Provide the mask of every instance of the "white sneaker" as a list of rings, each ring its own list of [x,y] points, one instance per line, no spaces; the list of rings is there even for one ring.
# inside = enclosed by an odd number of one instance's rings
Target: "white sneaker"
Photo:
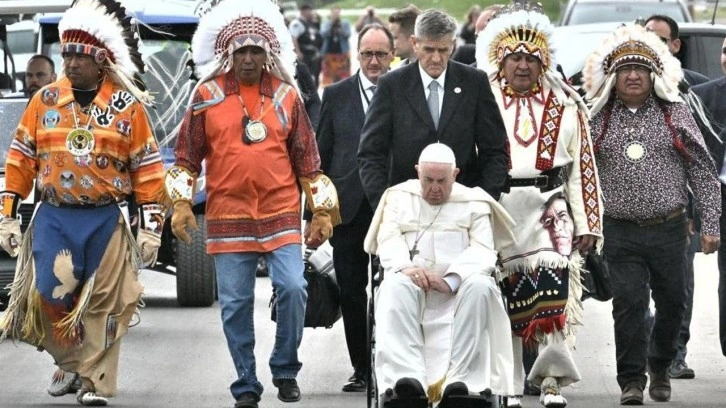
[[[107,398],[98,395],[91,391],[86,391],[80,390],[77,394],[77,401],[80,405],[87,406],[106,406],[108,402]]]
[[[523,408],[522,403],[520,397],[516,396],[509,396],[511,397],[507,397],[507,403],[506,407],[509,408]]]
[[[540,399],[540,403],[546,408],[564,408],[567,404],[567,400],[560,394],[544,394]]]
[[[76,393],[81,387],[81,378],[77,373],[67,372],[59,368],[53,373],[52,380],[47,390],[50,395],[56,397],[65,395],[71,393]]]

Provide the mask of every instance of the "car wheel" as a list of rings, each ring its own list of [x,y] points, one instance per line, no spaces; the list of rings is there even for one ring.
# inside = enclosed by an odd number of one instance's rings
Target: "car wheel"
[[[214,303],[216,296],[216,283],[215,268],[213,258],[206,253],[206,221],[203,214],[195,214],[198,230],[191,230],[192,244],[186,244],[179,240],[175,240],[176,250],[176,267],[177,301],[180,306],[191,307],[208,307]]]

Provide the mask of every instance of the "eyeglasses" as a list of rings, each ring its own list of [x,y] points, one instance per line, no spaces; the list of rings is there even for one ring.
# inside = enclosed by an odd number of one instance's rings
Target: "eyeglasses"
[[[616,73],[619,75],[626,75],[633,71],[634,71],[638,74],[646,74],[650,73],[651,70],[647,67],[640,65],[629,64],[621,67],[617,68]]]
[[[373,58],[374,55],[378,60],[381,60],[389,56],[390,52],[377,51],[377,52],[368,51],[364,51],[359,53],[360,56],[365,60],[369,60]]]

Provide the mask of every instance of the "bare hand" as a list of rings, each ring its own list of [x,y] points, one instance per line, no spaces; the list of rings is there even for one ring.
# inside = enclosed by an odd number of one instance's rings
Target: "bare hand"
[[[702,235],[701,238],[701,246],[703,254],[709,254],[713,253],[717,251],[720,245],[720,239],[718,236]]]
[[[421,288],[425,291],[429,290],[430,284],[427,275],[426,269],[421,267],[411,267],[403,270],[400,272],[412,279],[413,283]]]
[[[451,288],[447,282],[440,276],[431,272],[427,277],[431,289],[437,292],[442,293],[449,294],[453,292]]]
[[[581,235],[583,236],[578,236],[573,239],[573,248],[578,250],[583,253],[590,251],[594,247],[597,237],[593,235]]]

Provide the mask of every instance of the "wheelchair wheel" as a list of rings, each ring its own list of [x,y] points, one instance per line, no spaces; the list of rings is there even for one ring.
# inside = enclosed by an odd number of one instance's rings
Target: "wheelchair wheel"
[[[377,388],[377,384],[375,372],[375,325],[374,304],[373,295],[369,300],[367,319],[367,343],[368,345],[366,367],[367,401],[367,408],[379,408],[379,393]]]

